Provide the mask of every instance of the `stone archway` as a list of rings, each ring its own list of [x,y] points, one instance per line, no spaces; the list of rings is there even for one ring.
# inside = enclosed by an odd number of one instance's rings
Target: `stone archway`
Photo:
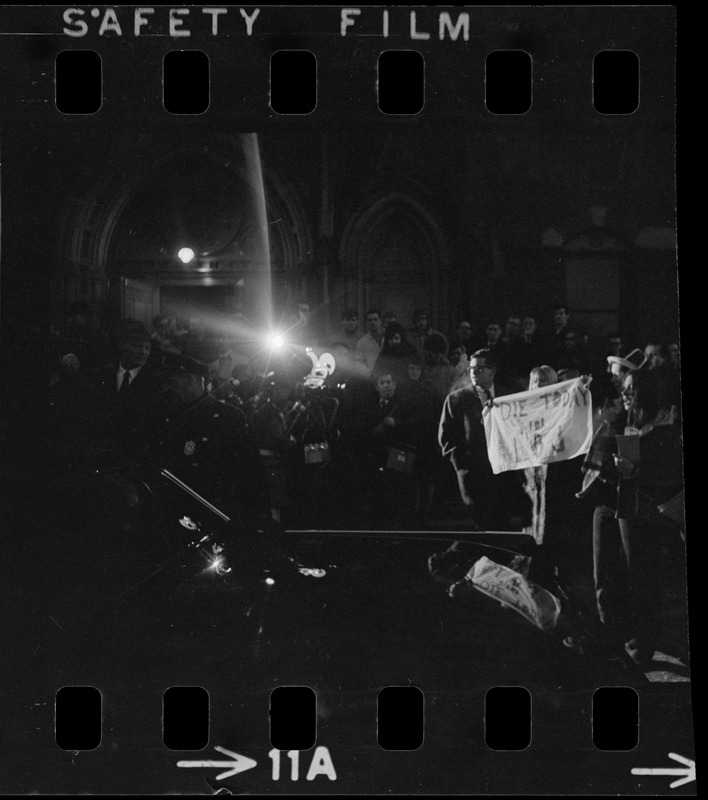
[[[202,271],[213,271],[213,282],[243,283],[244,276],[267,270],[268,293],[272,274],[281,281],[301,267],[312,251],[312,241],[303,208],[295,191],[283,181],[273,166],[260,164],[256,134],[210,134],[203,137],[176,140],[167,147],[164,138],[155,136],[140,146],[128,141],[113,143],[113,157],[102,165],[100,180],[88,181],[68,210],[62,227],[61,248],[65,279],[55,282],[62,296],[56,291],[51,304],[57,309],[71,300],[84,299],[95,309],[105,307],[106,314],[94,313],[98,317],[125,313],[126,275],[145,293],[165,282],[189,283],[197,277],[183,270],[175,258],[180,237],[197,243]],[[260,203],[266,207],[260,219],[244,213],[244,206]],[[252,243],[260,236],[271,245],[258,255]],[[163,192],[150,191],[153,183],[163,188]]]
[[[362,310],[372,306],[395,313],[402,325],[411,327],[413,310],[418,306],[429,309],[433,326],[446,326],[447,284],[449,257],[444,235],[438,222],[424,204],[405,193],[394,191],[370,199],[351,220],[344,233],[340,248],[340,259],[343,269],[344,284],[338,298],[340,305],[356,305]]]

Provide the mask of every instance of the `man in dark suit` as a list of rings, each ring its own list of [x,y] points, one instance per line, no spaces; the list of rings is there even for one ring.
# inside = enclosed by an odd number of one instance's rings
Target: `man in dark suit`
[[[412,510],[412,479],[405,454],[411,452],[411,433],[412,411],[410,405],[397,394],[395,381],[390,372],[384,371],[377,377],[376,391],[361,397],[355,411],[356,448],[354,454],[354,461],[358,476],[358,490],[361,494],[362,506],[367,508],[372,516],[371,523],[380,522],[390,525],[394,519],[400,519]],[[404,460],[400,461],[395,456],[400,447],[398,454]]]
[[[547,350],[548,352],[549,364],[556,369],[558,369],[562,361],[567,360],[567,350],[569,345],[573,347],[573,340],[577,341],[580,338],[571,322],[569,310],[568,306],[564,304],[559,304],[554,307],[554,329],[549,337]]]
[[[546,364],[548,358],[542,337],[537,328],[535,317],[531,315],[525,315],[522,321],[523,332],[516,344],[516,362],[518,366],[520,382],[518,391],[524,391],[528,386],[529,374],[533,368]]]
[[[97,374],[97,382],[104,399],[106,416],[110,423],[110,437],[120,455],[132,458],[138,457],[155,426],[160,389],[154,367],[150,364],[151,344],[151,335],[144,325],[137,320],[125,319],[120,324],[116,333],[116,340],[118,348],[118,363]]]
[[[375,454],[380,467],[385,461],[387,448],[395,442],[408,443],[410,436],[409,430],[411,411],[408,404],[398,396],[396,382],[389,370],[378,375],[376,384],[377,394],[367,397],[361,411],[362,433],[370,445],[369,452]]]
[[[496,380],[501,382],[504,386],[508,388],[512,382],[513,378],[512,373],[511,345],[502,338],[503,331],[501,323],[495,319],[491,319],[488,323],[486,329],[486,343],[483,348],[489,351],[495,365]]]
[[[514,518],[520,516],[524,505],[522,489],[517,474],[508,472],[494,475],[489,461],[482,413],[484,405],[495,398],[508,393],[496,380],[497,364],[493,353],[488,347],[474,352],[470,358],[469,369],[471,384],[449,394],[445,401],[438,430],[438,441],[444,457],[449,459],[456,472],[461,498],[465,506],[471,509],[474,520],[481,530],[508,530],[512,524],[518,529],[520,523]]]

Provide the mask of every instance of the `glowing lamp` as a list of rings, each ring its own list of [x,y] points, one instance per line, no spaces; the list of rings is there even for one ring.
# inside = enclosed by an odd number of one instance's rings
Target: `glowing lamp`
[[[190,263],[195,257],[195,252],[191,248],[185,247],[178,250],[178,258],[185,264]]]

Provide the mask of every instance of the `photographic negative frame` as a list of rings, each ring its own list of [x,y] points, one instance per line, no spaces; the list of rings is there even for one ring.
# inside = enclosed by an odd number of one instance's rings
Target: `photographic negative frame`
[[[414,342],[416,309],[452,344],[459,323],[470,319],[483,347],[488,324],[529,315],[551,338],[558,303],[597,358],[565,365],[593,376],[593,393],[607,379],[604,340],[620,333],[626,349],[679,342],[675,156],[675,9],[667,6],[247,6],[49,6],[0,8],[0,253],[3,386],[2,731],[0,790],[7,793],[504,794],[549,795],[695,793],[695,756],[689,662],[685,531],[671,521],[658,525],[652,547],[654,654],[639,664],[628,650],[607,652],[593,582],[593,515],[602,502],[593,494],[583,497],[579,459],[558,546],[570,568],[568,584],[542,575],[538,529],[521,522],[498,529],[480,523],[464,504],[452,463],[435,452],[435,479],[424,476],[417,495],[434,485],[437,502],[426,519],[411,512],[426,451],[418,447],[411,471],[375,470],[359,482],[360,462],[338,461],[341,443],[323,438],[347,410],[334,388],[329,405],[301,379],[324,351],[341,369],[328,372],[337,391],[345,384],[339,315],[354,308],[363,327],[370,309],[397,319]],[[173,391],[215,379],[228,350],[211,359],[197,334],[198,318],[248,333],[249,349],[230,352],[229,381],[255,362],[266,402],[277,405],[280,381],[296,372],[301,391],[283,411],[313,436],[288,450],[258,442],[275,529],[240,539],[236,518],[217,490],[193,485],[165,461],[150,462],[150,473],[75,455],[90,425],[102,426],[90,380],[115,344],[145,335],[120,325],[128,317],[148,330],[161,314],[176,325],[160,342],[192,327],[190,363],[176,362]],[[180,441],[179,458],[198,460],[212,430]],[[284,469],[312,443],[327,445],[328,457]],[[354,430],[354,458],[368,459],[375,449]],[[401,406],[375,423],[401,433]],[[258,495],[255,473],[242,475],[242,495]],[[493,488],[489,507],[504,507],[507,489]],[[265,341],[283,335],[289,362]],[[73,417],[56,416],[68,396]]]

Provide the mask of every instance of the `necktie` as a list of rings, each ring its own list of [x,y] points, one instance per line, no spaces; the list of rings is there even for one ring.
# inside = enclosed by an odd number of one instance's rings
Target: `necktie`
[[[126,371],[123,376],[121,384],[119,390],[119,394],[122,394],[126,392],[131,382],[131,376],[129,371]]]

